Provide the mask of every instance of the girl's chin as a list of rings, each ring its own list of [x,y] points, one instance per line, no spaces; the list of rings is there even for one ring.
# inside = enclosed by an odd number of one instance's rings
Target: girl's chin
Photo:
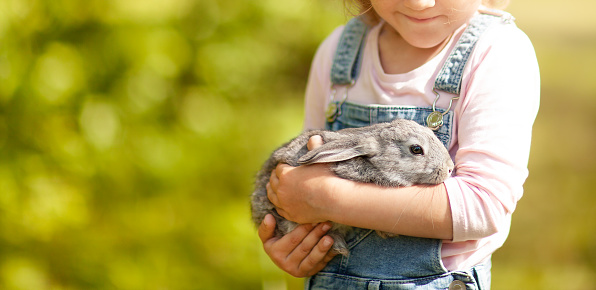
[[[409,39],[406,37],[402,36],[406,42],[408,42],[411,46],[423,49],[428,49],[443,45],[449,40],[450,36],[443,37],[437,36],[439,37],[432,37],[424,38],[417,36],[419,37],[414,37]]]

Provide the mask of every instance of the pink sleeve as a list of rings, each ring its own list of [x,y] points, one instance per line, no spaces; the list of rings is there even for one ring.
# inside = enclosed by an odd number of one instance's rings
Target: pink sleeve
[[[528,175],[527,165],[529,156],[532,128],[539,106],[540,83],[538,65],[533,47],[527,36],[513,25],[508,25],[489,30],[477,44],[476,51],[468,64],[463,82],[460,102],[456,108],[456,122],[458,146],[455,156],[456,174],[445,182],[450,201],[454,226],[454,242],[480,239],[499,232],[507,236],[510,223],[510,217],[523,193],[523,184]]]
[[[343,27],[336,28],[319,47],[313,59],[311,66],[306,89],[305,102],[305,108],[304,129],[321,129],[325,127],[325,111],[327,104],[327,97],[329,96],[331,83],[330,78],[331,67],[333,58]]]

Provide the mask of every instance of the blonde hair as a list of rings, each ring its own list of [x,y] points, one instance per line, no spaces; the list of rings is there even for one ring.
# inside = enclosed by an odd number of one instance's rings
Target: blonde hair
[[[369,24],[374,24],[379,21],[379,17],[372,7],[370,0],[344,0],[344,4],[346,8],[347,14],[354,16],[363,15],[365,21]],[[503,9],[509,4],[509,0],[482,0],[482,5],[494,9]],[[354,11],[358,11],[355,14]]]

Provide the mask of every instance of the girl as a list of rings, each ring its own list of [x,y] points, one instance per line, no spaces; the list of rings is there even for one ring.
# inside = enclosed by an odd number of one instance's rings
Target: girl
[[[275,220],[268,215],[258,229],[266,252],[277,266],[296,277],[308,277],[306,288],[482,289],[490,288],[490,261],[492,253],[504,243],[509,231],[511,216],[522,193],[527,171],[532,126],[539,107],[539,72],[534,49],[525,34],[516,27],[511,16],[503,11],[490,10],[479,0],[360,0],[363,14],[333,32],[320,46],[314,58],[308,82],[305,103],[305,128],[338,129],[388,121],[397,118],[409,118],[432,128],[450,152],[456,166],[453,176],[437,186],[415,186],[403,188],[384,188],[371,184],[361,184],[336,177],[323,165],[292,167],[281,164],[272,172],[267,195],[281,215],[302,225],[283,238],[273,238]],[[359,227],[349,238],[350,255],[346,257],[329,254],[333,240],[324,233],[330,228],[326,220]],[[381,239],[366,228],[399,234],[396,238]],[[313,137],[308,145],[311,149],[322,142]]]

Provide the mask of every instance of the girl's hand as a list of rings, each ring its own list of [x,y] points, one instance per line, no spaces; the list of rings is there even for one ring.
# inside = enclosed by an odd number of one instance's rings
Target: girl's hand
[[[332,258],[336,255],[329,252],[334,241],[331,237],[325,235],[331,226],[329,223],[322,223],[317,225],[309,224],[305,224],[298,226],[295,230],[280,238],[274,238],[275,222],[275,218],[271,215],[267,215],[259,227],[258,232],[260,238],[263,243],[264,249],[267,254],[277,266],[291,275],[299,278],[311,276],[322,270]]]
[[[271,174],[270,181],[267,185],[267,195],[269,199],[276,207],[277,212],[285,218],[300,224],[313,223],[319,223],[329,220],[327,217],[327,207],[330,203],[327,198],[326,177],[334,178],[335,176],[328,170],[328,166],[319,164],[295,167],[290,166],[286,164],[279,164]]]
[[[329,206],[333,204],[331,197],[329,184],[330,186],[333,180],[338,178],[329,170],[328,165],[322,164],[316,164],[304,166],[294,167],[284,164],[279,164],[271,174],[270,181],[267,185],[267,195],[269,199],[276,207],[277,212],[285,218],[300,224],[313,223],[320,223],[328,220]],[[323,144],[322,138],[317,135],[310,138],[307,149],[311,150]]]

